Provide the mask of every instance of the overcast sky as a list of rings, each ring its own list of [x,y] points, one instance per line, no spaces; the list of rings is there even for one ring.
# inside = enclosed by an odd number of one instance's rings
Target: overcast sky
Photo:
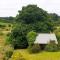
[[[58,13],[56,14],[60,15],[60,0],[0,0],[0,17],[13,16],[17,16],[15,15],[19,12],[17,11],[22,9],[22,6],[25,6],[29,4],[34,4],[47,11],[50,13]]]

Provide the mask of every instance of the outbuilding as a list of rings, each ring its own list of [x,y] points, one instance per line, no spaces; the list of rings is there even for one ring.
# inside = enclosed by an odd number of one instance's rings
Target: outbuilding
[[[34,44],[40,44],[42,46],[46,46],[44,45],[49,44],[50,41],[54,41],[57,45],[58,43],[58,42],[55,34],[53,33],[41,33],[39,34],[38,34],[35,41],[34,40]]]

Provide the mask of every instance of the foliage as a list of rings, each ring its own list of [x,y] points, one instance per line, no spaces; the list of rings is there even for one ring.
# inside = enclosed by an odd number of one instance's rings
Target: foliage
[[[12,55],[14,50],[12,46],[10,45],[9,45],[5,47],[4,50],[5,54],[4,52],[4,59],[7,60],[10,58],[11,58]]]
[[[14,47],[15,48],[25,48],[29,45],[28,44],[26,37],[27,31],[27,27],[24,25],[19,25],[21,26],[16,26],[12,31],[8,40]]]
[[[25,60],[25,58],[21,55],[20,51],[19,53],[15,52],[15,54],[14,52],[10,60]]]
[[[60,41],[58,41],[58,46],[57,44],[58,50],[59,52],[60,50]]]
[[[33,30],[37,32],[46,32],[44,33],[48,32],[53,31],[53,25],[54,25],[52,21],[51,21],[48,13],[42,9],[38,7],[36,6],[38,5],[29,5],[25,7],[24,8],[23,6],[21,11],[19,11],[19,13],[16,17],[16,22],[20,22],[20,23],[28,25],[29,28],[30,26],[29,30],[31,28]],[[43,27],[42,28],[42,26],[43,26]]]
[[[38,5],[29,5],[25,7],[24,6],[20,12],[19,10],[19,14],[16,18],[17,21],[21,21],[28,24],[31,23],[33,23],[37,21],[46,20],[47,16],[48,16],[47,12],[42,9],[38,7],[36,6]]]
[[[40,44],[34,44],[33,46],[29,46],[28,49],[29,53],[37,53],[41,51],[41,49],[39,45]]]
[[[50,13],[50,16],[52,20],[54,23],[59,20],[59,16],[55,13]]]
[[[54,52],[58,51],[58,47],[56,43],[54,42],[56,41],[50,41],[50,43],[46,46],[45,50],[50,52]]]
[[[60,27],[57,27],[54,31],[56,35],[58,42],[60,41]]]
[[[53,26],[54,24],[50,22],[46,21],[47,22],[41,21],[43,22],[37,22],[31,25],[34,31],[35,31],[39,33],[50,33],[48,32],[53,31]],[[42,26],[43,26],[43,27],[42,28]]]
[[[11,59],[11,57],[13,53],[13,51],[8,51],[5,53],[6,57],[5,55],[5,60],[8,60],[10,57]]]
[[[27,38],[29,46],[33,44],[34,44],[35,38],[36,40],[37,33],[33,31],[31,31],[27,34]]]
[[[5,25],[1,24],[0,23],[0,28],[2,28],[2,29],[6,27]]]
[[[11,24],[9,24],[8,27],[11,27]]]
[[[8,22],[6,23],[12,23],[14,21],[14,17],[10,16],[11,17],[0,17],[0,22],[4,22],[4,23]]]

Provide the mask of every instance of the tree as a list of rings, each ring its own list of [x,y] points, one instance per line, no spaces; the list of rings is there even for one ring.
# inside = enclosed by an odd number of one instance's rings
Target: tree
[[[58,21],[59,17],[56,13],[50,13],[50,16],[53,21]]]
[[[59,16],[55,13],[51,13],[49,14],[50,18],[50,22],[51,20],[54,24],[54,26],[59,26],[60,24],[60,16]]]
[[[53,24],[50,19],[49,16],[49,14],[45,11],[42,9],[38,7],[36,6],[38,5],[29,5],[25,7],[24,6],[20,12],[19,10],[19,13],[16,17],[16,21],[21,23],[24,24],[28,25],[29,29],[33,30],[37,32],[44,32],[44,33],[48,32],[53,31]]]
[[[25,7],[24,6],[20,12],[19,10],[19,15],[17,15],[16,20],[17,21],[18,21],[28,24],[33,23],[38,21],[42,21],[45,20],[46,21],[48,16],[47,12],[42,9],[38,7],[36,6],[38,5],[29,5]]]
[[[10,40],[10,42],[14,47],[15,48],[27,48],[28,44],[26,37],[27,31],[27,27],[24,25],[20,24],[20,26],[16,26],[12,31],[10,35],[9,42]]]
[[[39,33],[50,33],[48,32],[53,31],[53,28],[54,24],[48,21],[44,22],[37,22],[31,25],[33,28],[33,30]]]

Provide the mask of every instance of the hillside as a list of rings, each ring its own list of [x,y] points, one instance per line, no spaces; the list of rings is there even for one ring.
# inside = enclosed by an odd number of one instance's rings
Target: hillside
[[[11,32],[11,28],[13,28],[8,26],[12,24],[10,23],[8,23],[0,22],[0,53],[0,60],[3,60],[5,51],[5,47],[8,45],[5,45],[6,40],[7,36],[7,34]],[[3,27],[1,27],[1,26],[5,26]]]

